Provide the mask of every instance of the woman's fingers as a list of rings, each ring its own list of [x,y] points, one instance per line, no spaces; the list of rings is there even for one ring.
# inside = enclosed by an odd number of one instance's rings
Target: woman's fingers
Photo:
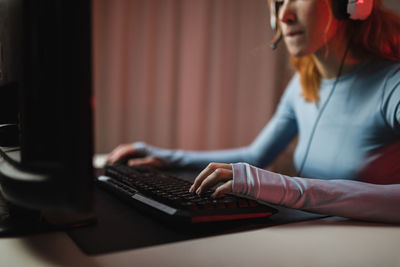
[[[133,144],[123,144],[118,146],[108,155],[107,160],[107,162],[112,163],[114,163],[119,160],[127,156],[132,155],[135,151]]]
[[[221,165],[223,164],[215,163],[210,163],[206,168],[201,171],[194,181],[192,186],[190,187],[189,192],[195,192],[200,185],[203,181],[205,179],[218,168],[223,166]]]
[[[200,194],[204,192],[208,189],[219,183],[227,181],[231,179],[232,179],[232,172],[233,171],[222,168],[218,168],[211,174],[206,178],[203,181],[199,186],[196,191],[197,194]]]
[[[189,190],[191,192],[195,192],[198,194],[200,194],[218,183],[227,181],[233,178],[232,175],[232,168],[230,164],[218,163],[210,163],[198,176]]]
[[[232,192],[232,188],[233,180],[229,180],[217,188],[216,188],[215,192],[210,196],[214,198],[219,198],[226,194],[228,194]]]
[[[107,162],[111,163],[111,164],[123,158],[134,155],[136,153],[137,153],[133,144],[122,144],[117,147],[109,154],[107,158]],[[160,159],[152,156],[148,156],[146,157],[141,157],[130,159],[126,162],[130,166],[139,166],[139,165],[143,166],[160,167],[164,166],[164,162]]]
[[[152,157],[146,157],[142,158],[129,159],[128,164],[130,166],[142,166],[157,167],[161,167],[164,165],[162,160],[158,159],[160,158]]]

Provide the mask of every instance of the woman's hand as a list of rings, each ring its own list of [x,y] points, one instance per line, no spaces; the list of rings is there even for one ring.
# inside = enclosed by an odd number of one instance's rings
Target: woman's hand
[[[138,156],[138,153],[135,148],[133,144],[122,144],[118,146],[108,155],[107,160],[107,162],[112,163],[114,163],[124,158],[135,157],[133,156]],[[136,166],[140,165],[142,166],[161,167],[165,165],[163,161],[161,159],[151,156],[143,155],[142,157],[138,157],[129,159],[128,158],[127,165],[132,166]]]
[[[216,188],[215,192],[212,195],[213,198],[218,198],[224,195],[232,192],[233,176],[233,172],[231,164],[219,163],[210,163],[196,178],[193,184],[189,190],[189,192],[196,192],[196,194],[200,194],[210,188],[219,183],[224,183]]]

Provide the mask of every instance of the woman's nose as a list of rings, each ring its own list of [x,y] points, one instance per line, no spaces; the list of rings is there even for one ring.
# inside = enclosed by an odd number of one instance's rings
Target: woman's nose
[[[295,12],[293,8],[293,4],[292,1],[284,1],[284,2],[280,8],[278,13],[279,17],[279,21],[284,23],[287,24],[292,24],[295,20],[296,19]]]

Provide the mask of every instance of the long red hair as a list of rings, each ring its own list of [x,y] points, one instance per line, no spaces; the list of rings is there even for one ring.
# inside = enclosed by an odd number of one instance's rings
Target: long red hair
[[[400,60],[400,17],[393,12],[386,9],[382,6],[381,0],[374,0],[374,7],[370,16],[365,21],[355,21],[347,20],[345,26],[345,42],[351,40],[350,47],[350,52],[354,58],[376,58],[390,60]],[[313,57],[310,55],[299,58],[291,57],[292,63],[300,76],[300,81],[302,89],[302,95],[306,101],[312,102],[319,100],[320,75],[316,67]]]

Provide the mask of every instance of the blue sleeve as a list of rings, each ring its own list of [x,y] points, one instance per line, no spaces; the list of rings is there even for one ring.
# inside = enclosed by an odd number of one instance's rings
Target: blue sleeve
[[[252,160],[246,162],[252,165],[263,168],[269,165],[286,147],[298,133],[298,129],[296,115],[294,109],[296,97],[298,99],[300,92],[300,84],[297,74],[289,84],[283,95],[274,115],[258,136],[248,148],[248,158]]]
[[[400,67],[397,67],[393,73],[389,77],[386,82],[383,96],[382,101],[381,111],[386,122],[395,132],[395,133],[400,134]]]
[[[198,151],[176,150],[163,149],[142,143],[134,143],[136,149],[150,155],[160,158],[168,165],[173,166],[186,167],[203,168],[211,162],[231,163],[240,162],[246,162],[255,166],[264,167],[270,164],[285,148],[297,134],[297,125],[294,110],[294,98],[298,96],[298,77],[295,75],[282,97],[276,112],[270,121],[252,143],[248,146],[233,149],[209,151]]]

